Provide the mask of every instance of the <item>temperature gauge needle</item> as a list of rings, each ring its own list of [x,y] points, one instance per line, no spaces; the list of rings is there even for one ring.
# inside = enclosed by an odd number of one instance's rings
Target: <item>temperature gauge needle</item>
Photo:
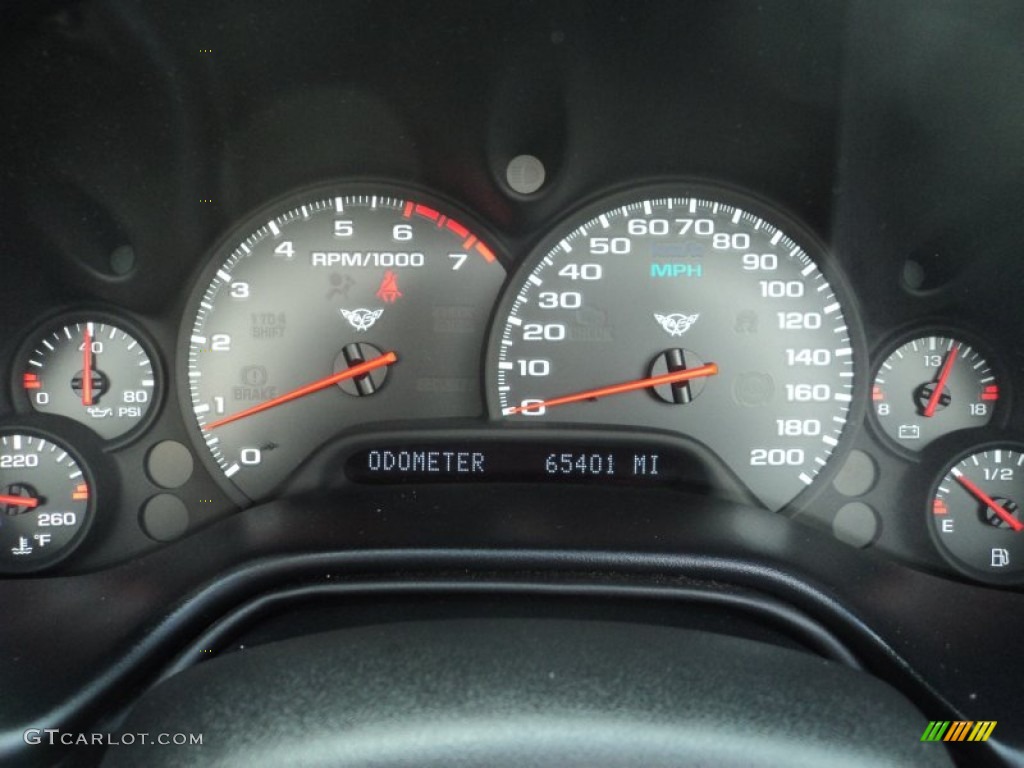
[[[924,416],[929,418],[933,417],[950,374],[952,366],[957,356],[959,349],[959,344],[948,352],[934,389],[923,413]]]
[[[656,376],[639,379],[571,394],[551,399],[505,409],[504,414],[510,415],[582,401],[595,399],[663,385],[676,383],[718,374],[718,366],[712,362],[699,367],[681,370]]]
[[[962,474],[961,470],[955,469],[952,472],[958,482],[969,492],[993,511],[1001,519],[1012,528],[1014,532],[1019,532],[1024,526],[1024,524],[1008,512],[974,483]]]
[[[40,503],[38,499],[30,497],[26,497],[14,495],[0,495],[0,504],[12,506],[24,506],[31,509],[37,507]]]
[[[82,405],[89,406],[93,405],[92,377],[92,337],[89,324],[87,324],[83,333],[83,369],[82,392]]]
[[[393,364],[398,360],[396,353],[391,351],[379,356],[298,388],[289,392],[232,415],[202,426],[208,431],[256,414],[322,390],[343,381],[361,376],[381,367]]]

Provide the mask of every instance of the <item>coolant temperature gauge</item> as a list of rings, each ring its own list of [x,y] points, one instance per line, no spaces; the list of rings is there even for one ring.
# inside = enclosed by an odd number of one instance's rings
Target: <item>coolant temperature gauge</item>
[[[882,364],[873,383],[872,404],[878,424],[886,435],[906,450],[919,451],[937,438],[961,429],[984,426],[990,421],[1000,395],[999,386],[995,375],[984,358],[967,343],[950,337],[928,336],[909,341],[892,352]]]
[[[107,440],[118,438],[132,430],[143,421],[153,403],[157,384],[152,360],[138,340],[118,326],[104,322],[82,320],[63,323],[40,335],[25,355],[15,387],[22,390],[32,409],[41,413],[60,415],[82,423]]]
[[[0,434],[0,573],[23,573],[38,570],[54,564],[69,554],[80,541],[92,520],[93,498],[90,480],[83,465],[61,444],[40,436],[16,432]]]

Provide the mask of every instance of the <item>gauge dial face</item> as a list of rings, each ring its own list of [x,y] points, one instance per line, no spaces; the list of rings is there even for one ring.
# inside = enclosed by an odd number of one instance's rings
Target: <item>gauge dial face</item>
[[[60,444],[38,436],[16,433],[0,433],[0,571],[11,573],[28,572],[50,566],[70,553],[78,543],[91,521],[91,485],[81,464]]]
[[[999,397],[999,387],[994,374],[985,360],[969,345],[954,338],[941,336],[928,336],[912,340],[896,349],[881,365],[872,387],[872,404],[879,425],[888,437],[906,449],[920,450],[938,438],[958,430],[987,425],[991,419]]]
[[[935,540],[944,556],[960,570],[978,579],[999,583],[1020,580],[1024,574],[1024,515],[1021,510],[1024,499],[1024,455],[1018,447],[1002,446],[971,454],[948,468],[939,482],[931,500],[929,514]]]
[[[793,224],[781,229],[774,214],[757,212],[753,203],[734,205],[715,198],[635,196],[624,204],[598,206],[561,227],[535,251],[503,297],[491,339],[487,381],[494,416],[521,423],[589,423],[675,431],[701,442],[721,458],[769,509],[779,510],[815,479],[841,438],[853,397],[856,356],[840,299]]]
[[[447,210],[382,194],[334,194],[306,195],[249,222],[217,252],[196,301],[195,318],[185,337],[189,406],[214,461],[231,483],[251,500],[267,496],[319,445],[353,425],[415,418],[479,416],[483,409],[479,381],[480,359],[487,319],[505,275],[492,250]]]
[[[100,321],[76,320],[63,323],[41,336],[29,352],[17,385],[23,392],[32,408],[38,412],[63,416],[84,424],[106,440],[117,438],[131,431],[144,420],[154,401],[157,384],[152,361],[139,341],[118,326]]]

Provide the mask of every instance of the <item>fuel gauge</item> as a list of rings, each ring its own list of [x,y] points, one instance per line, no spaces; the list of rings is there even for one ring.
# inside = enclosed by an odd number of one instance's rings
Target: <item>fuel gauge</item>
[[[60,322],[38,336],[25,355],[15,387],[22,390],[31,408],[38,412],[68,417],[85,425],[106,440],[118,438],[132,430],[143,421],[153,404],[157,381],[152,360],[138,339],[113,323],[83,319]]]
[[[987,361],[967,343],[951,337],[933,335],[914,339],[894,350],[882,364],[873,383],[872,404],[879,426],[886,435],[906,450],[919,451],[938,438],[958,430],[984,426],[989,423],[1000,395],[999,384]]]
[[[934,537],[943,555],[960,570],[977,579],[994,582],[1019,581],[1024,573],[1024,517],[1021,506],[1024,502],[1024,456],[1019,447],[1000,445],[970,454],[947,468],[932,494],[929,509]]]

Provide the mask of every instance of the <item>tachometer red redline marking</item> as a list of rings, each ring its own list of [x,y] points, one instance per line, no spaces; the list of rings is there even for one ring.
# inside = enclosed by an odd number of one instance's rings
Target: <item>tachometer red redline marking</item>
[[[237,413],[205,425],[203,429],[208,431],[256,414],[327,388],[337,383],[363,375],[383,366],[394,364],[399,359],[394,351],[390,351],[377,357],[351,367],[332,375],[316,381]]]
[[[416,214],[433,221],[437,221],[440,216],[440,212],[422,204],[416,204],[414,210]]]
[[[83,370],[82,393],[82,405],[89,406],[93,405],[92,381],[92,339],[88,324],[87,324],[83,333]]]
[[[1024,524],[1018,520],[997,503],[974,483],[957,470],[954,470],[953,473],[956,480],[969,492],[993,511],[1017,533],[1024,528]]]
[[[38,499],[30,497],[25,497],[13,495],[0,495],[0,504],[15,506],[24,506],[30,508],[36,508],[40,503]]]
[[[926,417],[932,417],[940,400],[944,388],[949,377],[952,366],[958,354],[959,349],[959,345],[955,345],[948,353],[933,392],[927,404],[923,414]]]
[[[576,393],[526,405],[515,406],[504,411],[505,415],[510,415],[582,401],[596,399],[667,384],[671,384],[714,375],[720,371],[714,362],[699,367],[626,382]]]
[[[468,229],[452,219],[448,219],[445,223],[445,227],[459,237],[465,239],[469,233]]]
[[[475,236],[470,234],[468,229],[458,223],[447,218],[435,209],[417,203],[407,202],[403,210],[403,217],[408,219],[414,214],[435,222],[438,228],[446,228],[464,240],[462,245],[466,250],[475,249],[489,264],[497,260],[492,250],[478,240]]]
[[[482,255],[487,262],[490,263],[494,262],[496,258],[493,252],[486,246],[478,241],[475,245],[475,250]]]

